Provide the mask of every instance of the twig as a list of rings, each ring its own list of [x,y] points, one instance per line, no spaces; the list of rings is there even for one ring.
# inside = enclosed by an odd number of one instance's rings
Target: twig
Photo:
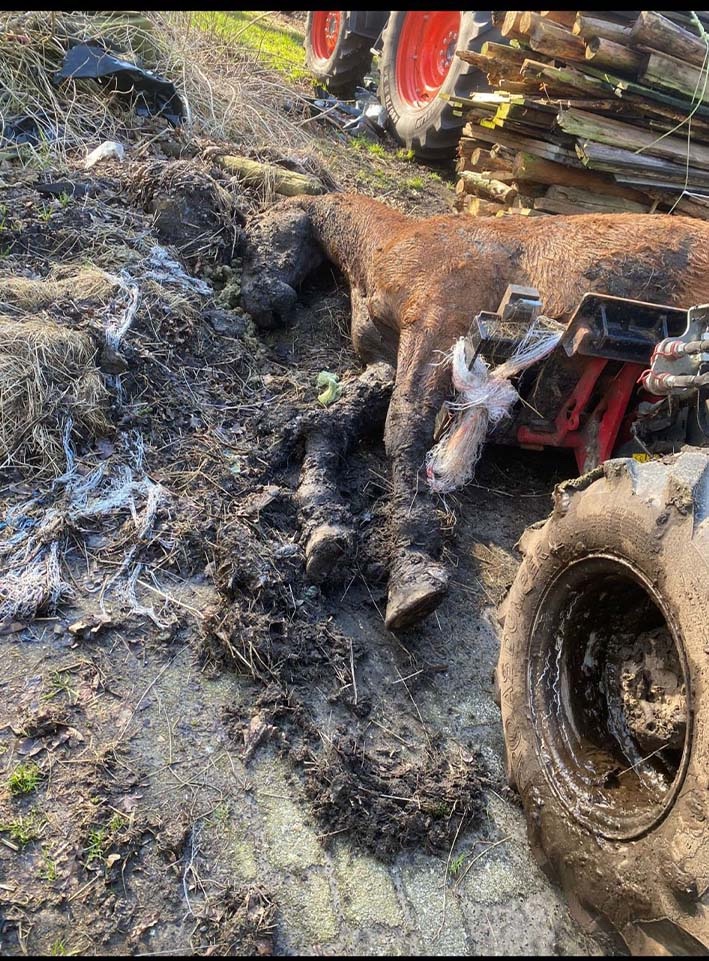
[[[353,652],[353,644],[351,636],[349,639],[349,645],[350,665],[352,678],[352,682],[354,694],[354,705],[358,705],[358,697]]]
[[[482,851],[477,854],[470,862],[461,876],[457,881],[455,885],[456,889],[460,885],[466,876],[473,864],[495,847],[511,839],[512,835],[508,835],[494,842]]]
[[[439,937],[445,924],[446,915],[447,899],[448,876],[452,854],[465,818],[461,813],[460,821],[455,835],[448,854],[445,869],[443,885],[443,899],[441,923],[433,939],[434,943]]]

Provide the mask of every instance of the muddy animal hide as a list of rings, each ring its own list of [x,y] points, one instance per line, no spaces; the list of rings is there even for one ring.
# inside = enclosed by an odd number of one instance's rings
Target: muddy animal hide
[[[242,279],[242,304],[264,329],[287,322],[297,298],[298,285],[326,258],[340,268],[350,284],[352,311],[351,337],[356,351],[366,364],[384,360],[396,367],[396,378],[386,421],[385,441],[393,482],[392,520],[397,552],[391,568],[386,623],[391,628],[403,627],[430,612],[447,592],[447,571],[438,561],[440,538],[431,495],[421,474],[431,442],[436,414],[450,392],[450,368],[431,364],[438,351],[446,353],[468,329],[473,316],[480,310],[495,311],[509,283],[538,288],[546,315],[566,322],[584,293],[593,291],[683,307],[709,301],[709,223],[677,216],[620,214],[495,219],[450,215],[416,220],[375,200],[355,195],[336,194],[319,197],[298,197],[277,204],[250,225]]]

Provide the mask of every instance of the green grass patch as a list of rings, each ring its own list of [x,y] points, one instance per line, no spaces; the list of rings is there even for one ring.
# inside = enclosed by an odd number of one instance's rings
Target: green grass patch
[[[0,832],[4,832],[8,834],[11,840],[22,847],[41,837],[47,822],[44,816],[36,811],[32,810],[27,815],[19,817],[11,821],[0,823]]]
[[[260,60],[276,69],[292,81],[315,80],[305,65],[305,54],[303,46],[303,35],[297,31],[284,26],[277,25],[260,11],[236,11],[232,12],[220,11],[194,12],[195,23],[202,29],[216,33],[220,38],[257,54]]]
[[[353,136],[350,141],[350,145],[356,150],[360,150],[374,156],[383,157],[389,156],[389,153],[383,145],[379,143],[360,136]]]
[[[15,796],[27,794],[35,790],[42,777],[42,773],[36,764],[30,762],[19,764],[13,771],[8,780],[8,786],[11,794]]]

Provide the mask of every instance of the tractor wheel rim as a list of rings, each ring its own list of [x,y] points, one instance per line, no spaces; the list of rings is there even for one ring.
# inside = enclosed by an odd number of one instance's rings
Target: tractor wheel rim
[[[340,32],[341,20],[341,11],[314,11],[311,23],[310,34],[311,43],[314,54],[320,60],[325,61],[329,60],[335,49]]]
[[[408,106],[420,108],[426,106],[437,96],[447,77],[454,59],[460,31],[461,17],[460,11],[408,11],[405,15],[396,56],[396,78],[399,94]]]

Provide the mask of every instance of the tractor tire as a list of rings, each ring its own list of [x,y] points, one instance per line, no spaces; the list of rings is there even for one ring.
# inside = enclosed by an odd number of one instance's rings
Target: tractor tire
[[[468,96],[475,90],[490,90],[486,75],[454,55],[456,49],[479,51],[484,41],[497,38],[499,32],[492,30],[489,13],[446,11],[391,11],[382,38],[379,97],[387,112],[390,127],[395,137],[422,159],[444,159],[453,155],[464,120],[454,116],[450,104],[438,96],[442,93],[454,96]]]
[[[633,954],[706,954],[709,949],[709,453],[698,448],[685,448],[681,453],[641,464],[630,458],[613,459],[583,477],[556,487],[552,517],[526,532],[520,543],[524,559],[500,614],[504,635],[496,674],[504,731],[508,779],[522,797],[531,847],[548,875],[562,884],[575,918],[619,935]]]
[[[352,97],[355,87],[361,83],[371,63],[371,39],[352,32],[349,26],[348,11],[310,11],[307,15],[304,43],[307,67],[314,75],[333,95],[343,98]]]

